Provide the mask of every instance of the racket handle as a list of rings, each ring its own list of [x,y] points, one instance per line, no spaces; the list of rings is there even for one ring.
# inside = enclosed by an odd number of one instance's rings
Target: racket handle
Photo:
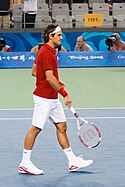
[[[77,113],[73,107],[72,105],[70,108],[70,109],[73,114],[73,115],[78,116]]]

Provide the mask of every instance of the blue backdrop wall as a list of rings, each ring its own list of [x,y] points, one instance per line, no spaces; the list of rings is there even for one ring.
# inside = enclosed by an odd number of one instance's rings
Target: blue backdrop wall
[[[73,52],[76,45],[77,37],[81,35],[85,37],[86,41],[94,50],[95,51],[106,51],[108,50],[106,45],[105,42],[106,38],[113,34],[112,32],[64,32],[63,35],[62,45],[68,50]],[[38,44],[38,43],[43,41],[42,38],[42,34],[40,33],[0,33],[0,37],[4,38],[7,44],[11,46],[13,52],[25,51],[30,51],[32,47],[33,47]],[[123,41],[125,41],[125,32],[119,32],[120,36]]]
[[[69,68],[82,67],[125,67],[125,55],[124,51],[104,51],[84,52],[77,52],[72,51],[68,52],[58,52],[58,67],[62,68],[66,68],[71,67]],[[4,52],[0,52],[0,68],[30,68],[32,67],[35,60],[36,54],[35,52],[8,52],[10,53]]]

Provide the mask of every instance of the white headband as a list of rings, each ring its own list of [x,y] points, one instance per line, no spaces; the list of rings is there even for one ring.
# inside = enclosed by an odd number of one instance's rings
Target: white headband
[[[49,34],[54,34],[61,31],[61,27],[59,26],[57,26],[54,31]]]

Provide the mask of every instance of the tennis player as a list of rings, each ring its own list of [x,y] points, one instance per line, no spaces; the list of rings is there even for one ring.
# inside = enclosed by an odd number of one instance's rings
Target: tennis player
[[[44,44],[39,51],[36,58],[36,87],[33,93],[34,103],[35,103],[33,117],[32,121],[32,125],[25,139],[24,143],[24,147],[22,160],[18,169],[19,174],[20,173],[33,174],[38,175],[43,174],[43,170],[37,168],[32,162],[30,158],[34,143],[37,136],[43,128],[48,119],[55,125],[57,133],[57,139],[67,158],[69,163],[69,171],[75,171],[81,168],[83,168],[92,164],[93,160],[85,160],[81,157],[77,157],[73,152],[70,146],[66,132],[67,127],[65,115],[61,104],[58,98],[58,94],[61,94],[64,99],[65,104],[69,109],[72,105],[72,102],[67,91],[65,89],[65,83],[59,79],[57,64],[58,66],[56,50],[55,51],[54,47],[61,44],[62,36],[62,31],[60,26],[51,24],[46,27],[43,34]]]

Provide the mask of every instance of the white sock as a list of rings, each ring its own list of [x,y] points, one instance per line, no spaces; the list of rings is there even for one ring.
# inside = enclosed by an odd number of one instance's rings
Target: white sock
[[[30,162],[30,159],[32,150],[29,150],[23,149],[23,155],[21,163],[24,164]]]
[[[63,149],[64,152],[69,162],[70,162],[76,158],[76,157],[71,148],[70,146],[69,148]]]

